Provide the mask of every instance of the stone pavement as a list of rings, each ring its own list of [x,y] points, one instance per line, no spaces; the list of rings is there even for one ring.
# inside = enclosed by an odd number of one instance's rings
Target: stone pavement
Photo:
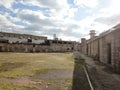
[[[110,68],[104,64],[101,63],[97,61],[95,61],[91,58],[79,52],[78,51],[77,54],[79,53],[80,56],[78,56],[82,58],[86,60],[85,61],[88,71],[89,74],[95,90],[120,90],[120,74],[116,74],[115,72],[112,72],[112,68]]]

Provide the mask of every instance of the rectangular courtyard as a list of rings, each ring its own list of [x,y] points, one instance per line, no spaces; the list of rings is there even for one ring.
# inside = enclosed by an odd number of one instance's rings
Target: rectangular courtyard
[[[73,54],[71,53],[23,53],[1,52],[0,55],[0,90],[80,90],[88,90],[89,86],[84,73],[83,69],[82,64],[79,64],[79,66],[75,66],[79,63],[75,64],[75,60]],[[76,73],[77,72],[82,73],[78,76],[80,76],[80,78],[74,77]],[[75,67],[77,67],[76,71],[75,68]],[[77,88],[79,85],[79,89]]]

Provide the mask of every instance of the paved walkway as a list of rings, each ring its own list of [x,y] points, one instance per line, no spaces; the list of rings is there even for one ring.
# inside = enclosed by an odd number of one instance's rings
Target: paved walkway
[[[84,58],[85,59],[86,65],[88,68],[89,73],[92,81],[93,83],[94,88],[95,86],[95,90],[120,90],[120,74],[116,74],[109,69],[112,69],[107,66],[97,61],[94,61],[92,58],[88,57],[85,55],[81,53],[79,53],[80,57]]]

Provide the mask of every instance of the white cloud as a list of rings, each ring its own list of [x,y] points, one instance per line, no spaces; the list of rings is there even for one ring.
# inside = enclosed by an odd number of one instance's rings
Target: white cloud
[[[65,36],[64,34],[60,34],[59,37],[60,38],[64,40],[75,41],[73,40],[77,40],[79,39],[73,36]]]
[[[5,25],[12,25],[12,24],[6,17],[6,15],[1,15],[0,13],[0,19],[1,17],[0,23],[1,27]]]
[[[87,7],[93,8],[96,7],[98,4],[98,0],[74,0],[74,3],[80,7],[84,7],[82,6]]]
[[[35,18],[46,19],[47,17],[43,15],[43,13],[39,11],[35,11],[26,9],[24,9],[18,12],[17,13],[18,17],[20,15],[28,15],[29,18],[29,15],[33,15],[37,17]],[[32,18],[31,17],[31,19],[32,19]]]
[[[20,3],[20,2],[25,5],[28,6],[26,5],[32,6],[32,5],[44,8],[46,7],[50,9],[47,10],[47,12],[43,12],[39,10],[38,11],[34,11],[29,9],[20,9],[20,7],[16,9],[11,9],[16,15],[17,13],[17,17],[13,17],[8,14],[5,16],[6,22],[7,23],[9,22],[9,24],[6,24],[5,25],[7,29],[7,25],[9,25],[10,29],[12,29],[14,28],[13,32],[14,30],[15,32],[15,29],[19,28],[18,31],[21,27],[21,29],[23,32],[27,32],[27,34],[29,30],[29,34],[31,31],[33,35],[33,31],[36,32],[43,33],[49,36],[55,33],[59,35],[63,33],[64,33],[64,37],[71,37],[72,33],[71,33],[74,27],[74,26],[69,25],[69,24],[71,21],[69,23],[65,23],[64,21],[70,18],[74,17],[74,14],[77,10],[77,8],[71,8],[67,2],[67,0],[61,0],[63,1],[58,0],[54,1],[55,0],[42,1],[44,0],[31,0],[27,1],[29,0],[22,1],[22,0],[18,2],[15,3]],[[27,26],[19,27],[22,25],[17,25],[13,24],[13,22],[17,22],[17,21],[27,24]],[[47,13],[50,16],[48,17],[43,14]],[[69,35],[67,34],[68,32],[69,31],[70,31]],[[75,38],[74,34],[72,37],[74,37],[74,40]],[[12,5],[12,1],[11,3],[10,5]],[[68,27],[70,27],[69,30],[68,29]],[[8,6],[10,7],[12,6]]]
[[[96,22],[100,24],[102,24],[99,26],[101,26],[100,28],[103,27],[105,27],[106,30],[106,27],[110,27],[108,28],[112,27],[117,24],[120,23],[120,8],[119,10],[120,6],[119,4],[120,2],[119,0],[110,0],[108,5],[103,7],[99,10],[98,9],[97,13],[96,13],[92,16],[96,18],[94,19],[95,21]],[[101,25],[104,25],[102,26]]]
[[[68,18],[71,18],[75,16],[75,14],[78,10],[78,8],[70,8],[67,13],[68,14]]]
[[[0,24],[0,28],[2,31],[13,32],[18,32],[24,28],[23,26],[14,24],[13,22],[17,20],[14,20],[15,18],[11,20],[12,17],[8,15],[10,14],[5,13],[7,14],[1,15],[0,13],[0,19],[1,17]]]
[[[88,37],[89,33],[90,30],[93,29],[97,30],[98,33],[108,29],[114,25],[120,22],[120,12],[119,7],[120,7],[119,3],[120,1],[118,0],[94,0],[74,0],[74,5],[73,6],[68,4],[67,0],[15,0],[1,0],[0,3],[0,5],[4,5],[6,8],[10,9],[11,12],[7,12],[0,13],[0,19],[1,17],[0,25],[2,28],[6,28],[7,31],[14,29],[13,31],[15,31],[19,30],[19,32],[35,34],[38,35],[38,34],[47,35],[48,37],[52,37],[52,34],[56,34],[61,38],[67,40],[78,40],[82,37]],[[26,8],[22,7],[14,8],[12,8],[13,3],[16,4],[16,3],[19,4],[20,3],[25,5],[26,7]],[[32,10],[33,7],[36,6],[40,8],[39,10]],[[104,2],[109,4],[108,5],[103,5],[102,3],[102,7],[100,2]],[[12,12],[17,15],[11,17],[11,13]],[[78,18],[80,17],[81,19],[80,20],[76,20],[75,17]],[[16,22],[20,22],[20,24],[21,25],[13,23]],[[28,6],[32,8],[27,8],[27,7]],[[22,25],[21,23],[25,24],[26,25]]]
[[[67,5],[67,0],[26,0],[22,3],[29,5],[33,5],[43,7],[47,7],[53,9],[55,9],[57,11],[62,10],[64,8],[65,9],[69,7],[68,3]]]
[[[106,7],[102,8],[100,11],[100,13],[103,13],[101,15],[105,17],[109,17],[115,15],[120,14],[120,8],[119,10],[120,6],[120,3],[119,5],[120,1],[120,0],[110,0],[110,4]]]
[[[24,3],[22,4],[29,5],[33,5],[45,8],[49,8],[49,13],[50,11],[49,15],[51,16],[52,19],[52,17],[57,20],[63,19],[65,16],[70,17],[74,17],[74,14],[77,10],[77,8],[70,8],[70,6],[67,2],[67,0],[28,0],[30,1],[27,0],[21,3]]]
[[[108,17],[101,17],[96,19],[95,21],[101,23],[108,25],[115,25],[119,23],[120,23],[120,14],[116,15],[115,15]]]
[[[11,8],[13,3],[16,1],[14,0],[0,0],[0,5],[2,5],[7,8]]]

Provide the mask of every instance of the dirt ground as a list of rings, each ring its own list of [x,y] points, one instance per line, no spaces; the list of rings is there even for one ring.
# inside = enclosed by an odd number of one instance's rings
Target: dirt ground
[[[92,58],[88,57],[87,56],[80,53],[81,57],[83,57],[85,59],[87,67],[88,67],[88,70],[92,81],[93,83],[93,87],[94,85],[95,90],[120,90],[120,74],[118,74],[114,72],[113,71],[111,67],[107,66],[104,64],[97,61],[94,61]]]

